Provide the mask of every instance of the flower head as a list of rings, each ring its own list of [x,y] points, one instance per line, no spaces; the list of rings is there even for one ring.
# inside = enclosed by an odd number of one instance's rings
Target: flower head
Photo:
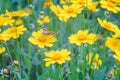
[[[65,16],[72,17],[76,17],[78,13],[81,13],[83,8],[81,8],[78,6],[73,5],[67,6],[68,5],[63,5],[63,13],[67,15]]]
[[[0,15],[0,26],[4,26],[8,25],[12,26],[15,21],[15,20],[9,17],[5,17],[4,15]]]
[[[10,17],[14,17],[12,18],[17,17],[24,17],[29,15],[30,13],[30,12],[26,10],[22,10],[18,11],[8,12],[6,9],[6,14],[5,15]]]
[[[102,8],[109,10],[107,11],[112,11],[114,13],[118,13],[120,11],[120,7],[114,2],[112,1],[116,1],[115,0],[111,1],[113,0],[101,0],[100,3]],[[117,1],[119,0],[116,0]],[[119,3],[120,3],[120,2],[119,1]]]
[[[11,37],[11,35],[5,32],[1,33],[0,34],[0,41],[8,41]]]
[[[40,31],[34,32],[32,34],[33,37],[31,37],[28,39],[32,44],[37,45],[41,48],[42,48],[46,47],[44,46],[51,47],[53,46],[52,42],[53,44],[56,40],[57,39],[53,36],[55,35],[45,35],[43,34],[43,30],[42,29],[38,30]]]
[[[112,23],[105,20],[102,21],[100,18],[97,18],[98,21],[101,26],[106,29],[110,31],[111,31],[115,32],[119,30],[118,26]]]
[[[44,7],[45,8],[53,5],[52,0],[45,0],[43,8]]]
[[[79,31],[75,34],[72,34],[69,38],[70,43],[73,44],[74,43],[79,46],[80,45],[83,43],[87,43],[92,44],[96,41],[96,35],[91,33],[92,34],[88,34],[88,30],[84,30],[84,31],[81,30]]]
[[[98,2],[94,2],[91,0],[71,0],[71,3],[80,7],[85,7],[89,9],[90,11],[95,12],[99,10],[97,8]]]
[[[63,50],[58,51],[60,50],[55,51],[53,50],[49,52],[46,52],[45,55],[47,58],[44,59],[46,62],[45,66],[50,66],[50,65],[55,63],[62,64],[66,62],[64,61],[69,61],[71,59],[70,56],[70,51],[69,51],[66,49],[61,49]]]
[[[22,33],[23,35],[23,32],[27,30],[23,25],[18,26],[17,27],[15,26],[11,27],[4,31],[4,34],[8,34],[11,35],[11,38],[16,38],[14,39],[18,38]]]

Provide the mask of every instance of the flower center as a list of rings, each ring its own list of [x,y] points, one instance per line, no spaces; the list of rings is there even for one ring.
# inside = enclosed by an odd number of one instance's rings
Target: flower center
[[[86,36],[84,35],[81,36],[80,37],[79,35],[78,40],[82,41],[86,39]]]
[[[51,59],[56,60],[60,60],[62,57],[60,55],[56,55]]]
[[[75,11],[71,8],[69,8],[68,10],[67,8],[67,13],[73,13]]]
[[[104,24],[105,28],[110,29],[111,29],[111,26],[107,23]]]
[[[47,40],[43,37],[41,37],[37,40],[40,42],[45,42]]]
[[[16,33],[17,31],[17,30],[14,26],[13,29],[12,27],[10,31],[13,33]]]

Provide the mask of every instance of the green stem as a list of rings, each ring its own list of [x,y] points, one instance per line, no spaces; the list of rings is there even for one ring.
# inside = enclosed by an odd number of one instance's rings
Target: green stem
[[[5,46],[7,50],[8,54],[10,58],[11,62],[13,62],[13,60],[8,47],[7,45],[8,45],[6,42],[6,46]]]

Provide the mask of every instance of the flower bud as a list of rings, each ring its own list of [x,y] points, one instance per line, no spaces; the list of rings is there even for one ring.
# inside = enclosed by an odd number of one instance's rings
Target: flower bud
[[[40,15],[44,15],[44,11],[40,11]]]
[[[9,74],[9,70],[7,69],[3,69],[3,73],[5,74]]]
[[[19,64],[20,63],[16,60],[14,60],[13,62],[17,67]]]

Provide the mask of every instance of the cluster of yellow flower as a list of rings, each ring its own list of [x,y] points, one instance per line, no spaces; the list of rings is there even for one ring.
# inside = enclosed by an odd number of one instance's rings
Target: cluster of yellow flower
[[[55,39],[54,35],[47,35],[43,34],[43,30],[42,29],[38,30],[40,31],[34,32],[32,34],[33,37],[31,37],[28,39],[32,44],[37,45],[41,48],[47,47],[51,47],[54,45],[52,43],[56,41],[56,37]],[[96,35],[91,33],[92,34],[88,34],[88,30],[83,31],[82,30],[78,31],[78,32],[79,33],[71,35],[69,38],[70,43],[74,43],[79,46],[83,43],[87,43],[92,44],[96,41]],[[48,63],[46,63],[46,66],[50,66],[49,65],[54,63],[57,62],[60,64],[61,62],[61,64],[68,58],[64,58],[64,57],[68,57],[70,56],[66,54],[70,54],[65,50],[65,51],[64,53],[64,49],[59,52],[60,51],[52,51],[48,53],[50,54],[44,54],[51,58],[48,59],[48,58],[44,60],[48,61]],[[59,57],[56,57],[57,56]]]
[[[105,20],[102,21],[99,17],[98,19],[98,23],[99,22],[101,26],[107,30],[111,31],[115,34],[111,36],[113,37],[107,37],[105,44],[105,45],[113,51],[115,52],[115,55],[113,57],[119,61],[120,61],[120,38],[119,40],[120,36],[120,30],[118,26],[112,23]]]
[[[120,6],[120,1],[118,0],[102,0],[94,2],[91,0],[60,0],[60,4],[63,4],[61,5],[54,5],[52,2],[52,0],[46,0],[44,4],[45,8],[46,6],[50,6],[50,8],[56,15],[59,19],[59,20],[67,22],[69,18],[74,17],[78,16],[76,15],[82,12],[83,10],[87,8],[89,10],[93,12],[96,12],[100,10],[96,7],[100,4],[98,3],[100,3],[101,8],[107,9],[107,10],[112,12],[114,13],[118,13],[120,11],[120,7],[119,4]]]
[[[24,31],[28,29],[26,28],[25,28],[21,19],[21,17],[24,17],[29,15],[30,13],[29,12],[25,10],[18,11],[8,12],[7,9],[5,14],[1,14],[0,17],[1,21],[0,19],[0,30],[1,28],[0,36],[0,40],[1,42],[5,42],[11,39],[12,38],[16,39],[17,38],[22,34],[23,34]],[[1,53],[5,52],[5,48],[1,43],[2,47],[0,49],[0,53]]]
[[[100,4],[101,8],[105,9],[114,13],[118,13],[120,10],[120,0],[102,0],[94,2],[91,0],[60,0],[60,5],[54,5],[52,2],[52,0],[46,0],[44,4],[44,8],[45,7],[49,6],[50,8],[58,18],[58,19],[62,21],[67,22],[70,17],[74,18],[85,9],[87,9],[93,12],[96,12],[100,10],[96,7]],[[111,36],[113,37],[107,37],[106,41],[105,43],[107,47],[114,51],[115,51],[116,54],[113,57],[119,61],[120,61],[120,38],[119,40],[120,36],[120,30],[118,26],[112,23],[107,21],[108,20],[103,20],[103,21],[99,18],[97,18],[98,21],[101,26],[107,30],[111,31],[115,33],[115,34]],[[83,43],[87,43],[92,44],[96,41],[96,35],[91,33],[92,34],[88,34],[88,30],[83,30],[85,31],[79,30],[77,33],[73,34],[68,38],[70,43],[72,44],[74,43],[79,46]],[[102,62],[99,58],[99,54],[96,54],[93,60],[93,63],[91,63],[95,66],[91,68],[98,69],[98,65],[101,65],[102,63]],[[92,56],[92,53],[90,53],[89,56],[90,57],[88,60],[88,56],[87,54],[86,59],[89,63],[90,64]],[[46,64],[48,66],[50,64],[55,63],[53,62],[48,62],[50,63]],[[53,58],[53,54],[51,55],[49,54],[50,58],[52,56]],[[51,60],[49,59],[45,60],[47,61]],[[36,42],[33,43],[36,44]],[[41,41],[40,39],[39,41]]]

